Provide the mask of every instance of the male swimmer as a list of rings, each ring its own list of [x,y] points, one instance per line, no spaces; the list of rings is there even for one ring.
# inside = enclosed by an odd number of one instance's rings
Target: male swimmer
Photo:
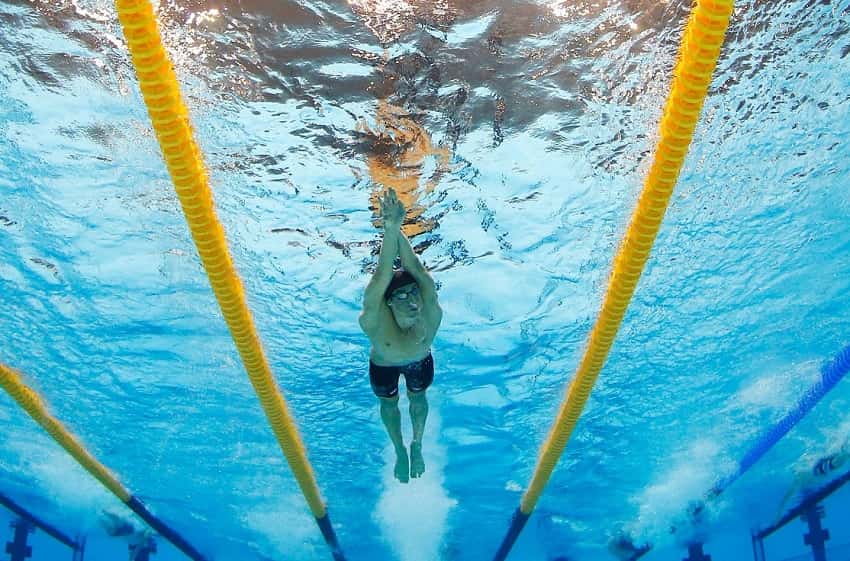
[[[782,515],[786,504],[793,497],[799,493],[805,494],[812,491],[816,487],[823,485],[836,474],[836,472],[846,465],[850,459],[850,438],[849,436],[838,450],[820,458],[808,469],[796,471],[794,482],[782,499],[777,512],[777,518]]]
[[[401,229],[406,210],[393,189],[387,189],[381,201],[381,210],[384,234],[376,270],[366,288],[359,323],[371,343],[369,372],[371,387],[379,399],[381,417],[396,452],[395,477],[403,483],[423,475],[425,468],[422,452],[422,441],[428,409],[425,392],[434,379],[434,363],[430,349],[442,319],[442,310],[438,303],[435,283],[412,249]],[[400,376],[404,376],[410,405],[409,409],[413,430],[409,457],[403,440],[399,407],[398,385]],[[394,272],[393,265],[398,255],[403,269]]]

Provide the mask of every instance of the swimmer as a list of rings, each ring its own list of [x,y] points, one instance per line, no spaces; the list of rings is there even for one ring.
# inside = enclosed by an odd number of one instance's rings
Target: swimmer
[[[804,470],[797,470],[793,484],[785,494],[780,503],[777,514],[777,518],[781,517],[788,502],[791,498],[799,493],[806,494],[824,483],[834,475],[836,471],[847,465],[850,458],[850,437],[848,437],[838,451],[827,455],[817,460],[813,466]]]
[[[141,561],[148,558],[151,553],[156,552],[156,544],[153,538],[153,532],[147,529],[130,535],[128,548],[129,554],[128,561]]]
[[[395,477],[403,483],[423,475],[425,468],[422,452],[422,441],[428,410],[428,405],[425,393],[434,378],[434,365],[430,348],[442,319],[442,311],[438,303],[435,283],[412,249],[408,239],[400,230],[406,211],[393,189],[388,189],[380,202],[384,234],[376,270],[366,288],[359,323],[371,344],[369,372],[371,387],[379,399],[381,418],[396,452]],[[400,375],[404,375],[410,404],[409,409],[413,431],[409,459],[401,431],[401,417],[398,405],[398,384]],[[402,270],[392,271],[396,256],[400,258]]]
[[[620,533],[610,540],[608,544],[608,549],[609,553],[620,561],[635,561],[641,557],[649,551],[651,547],[647,544],[641,546],[637,546],[632,538],[627,533]]]
[[[109,511],[102,511],[100,522],[107,534],[112,537],[123,537],[127,539],[129,552],[128,561],[139,561],[147,558],[145,554],[149,554],[156,551],[156,544],[153,538],[153,532],[147,529],[139,530],[130,522],[124,518]]]

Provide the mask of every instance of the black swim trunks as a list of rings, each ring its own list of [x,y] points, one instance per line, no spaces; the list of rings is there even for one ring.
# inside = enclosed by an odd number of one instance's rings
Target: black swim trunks
[[[434,365],[432,356],[430,352],[424,359],[401,366],[378,366],[370,360],[369,370],[370,382],[374,393],[379,397],[391,398],[398,394],[398,383],[400,375],[404,375],[408,392],[419,392],[425,390],[431,385],[434,375]]]

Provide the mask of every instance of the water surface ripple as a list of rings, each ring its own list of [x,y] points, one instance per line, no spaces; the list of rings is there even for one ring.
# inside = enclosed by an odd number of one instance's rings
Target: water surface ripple
[[[536,452],[579,359],[599,307],[612,260],[646,173],[689,1],[601,0],[597,1],[230,0],[158,2],[159,15],[208,165],[217,206],[274,372],[290,403],[350,559],[413,559],[371,514],[393,489],[386,472],[386,438],[367,379],[368,347],[357,325],[360,300],[379,247],[374,198],[384,180],[374,172],[405,161],[415,175],[404,195],[411,212],[405,230],[438,281],[445,318],[435,346],[431,460],[449,517],[431,538],[444,560],[489,560],[535,464]],[[157,513],[218,559],[326,559],[327,554],[252,392],[209,288],[155,143],[111,3],[100,0],[0,0],[0,360],[22,370],[62,420]],[[850,340],[850,165],[850,1],[739,1],[694,144],[642,280],[584,416],[515,555],[520,560],[564,554],[598,560],[608,539],[621,528],[664,544],[669,523],[745,450],[765,425],[779,418],[816,375],[817,367]],[[99,510],[116,504],[3,394],[0,398],[0,491],[43,505],[45,517],[71,530],[91,531]],[[845,381],[714,509],[719,524],[766,522],[791,478],[789,465],[806,465],[846,432],[850,390]],[[422,141],[433,153],[406,161],[405,151]],[[434,513],[412,506],[409,515],[427,520]]]

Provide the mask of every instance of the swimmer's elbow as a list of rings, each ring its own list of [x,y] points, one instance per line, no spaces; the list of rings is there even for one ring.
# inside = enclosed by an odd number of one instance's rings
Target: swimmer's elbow
[[[443,317],[443,311],[439,304],[435,303],[434,306],[434,328],[437,329],[440,327]]]

